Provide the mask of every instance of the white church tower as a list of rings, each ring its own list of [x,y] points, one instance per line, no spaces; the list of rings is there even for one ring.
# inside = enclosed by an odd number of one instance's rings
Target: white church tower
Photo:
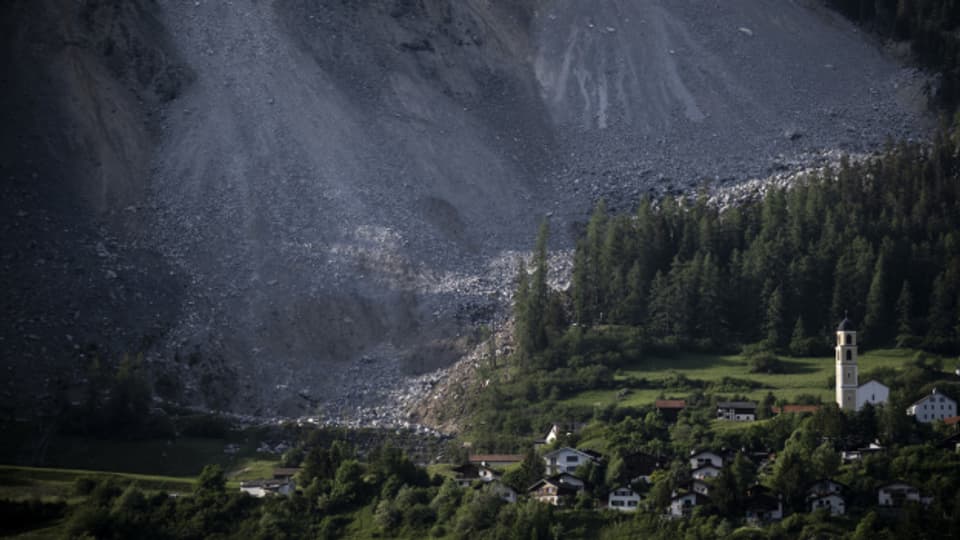
[[[858,378],[856,332],[851,321],[845,317],[838,327],[836,334],[837,340],[836,349],[836,401],[841,410],[850,411],[856,410],[857,404]]]

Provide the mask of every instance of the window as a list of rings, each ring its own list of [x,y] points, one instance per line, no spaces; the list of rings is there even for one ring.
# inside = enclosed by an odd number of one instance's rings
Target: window
[[[637,507],[638,505],[638,501],[632,500],[628,501],[627,502],[627,506],[632,507]]]
[[[611,502],[612,506],[619,507],[620,507],[624,506],[624,502],[619,500],[615,500]]]
[[[575,455],[571,455],[566,457],[566,460],[568,463],[573,462],[578,462],[579,458]]]
[[[846,360],[848,361],[852,361],[852,350],[848,349],[846,351]]]

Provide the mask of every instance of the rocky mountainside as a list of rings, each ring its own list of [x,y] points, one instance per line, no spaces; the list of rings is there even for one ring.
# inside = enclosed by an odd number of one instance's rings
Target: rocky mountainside
[[[706,182],[726,186],[819,163],[829,151],[870,152],[889,139],[926,134],[922,74],[899,63],[889,51],[813,0],[718,2],[650,0],[360,0],[88,0],[77,2],[11,0],[3,5],[2,176],[3,286],[0,345],[6,364],[9,402],[23,403],[78,375],[90,356],[141,352],[169,398],[252,414],[356,416],[358,407],[395,400],[404,377],[449,365],[469,346],[477,325],[496,325],[505,311],[517,255],[529,249],[538,220],[549,217],[557,250],[569,248],[576,227],[599,197],[624,210],[641,194],[685,191]]]

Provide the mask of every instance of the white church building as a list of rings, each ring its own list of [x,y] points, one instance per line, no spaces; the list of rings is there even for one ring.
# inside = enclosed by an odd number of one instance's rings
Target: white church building
[[[840,409],[849,411],[860,410],[869,402],[875,406],[886,403],[889,398],[889,388],[878,381],[872,380],[862,385],[858,385],[858,355],[857,334],[852,323],[847,317],[838,326],[836,334],[837,342],[835,351],[836,375],[836,401]]]

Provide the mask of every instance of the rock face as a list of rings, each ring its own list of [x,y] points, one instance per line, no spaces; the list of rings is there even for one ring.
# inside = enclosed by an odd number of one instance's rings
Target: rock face
[[[921,74],[899,65],[856,29],[812,1],[723,3],[609,0],[367,0],[362,2],[233,0],[28,1],[5,2],[2,148],[3,286],[9,293],[3,308],[0,346],[12,372],[10,392],[56,373],[68,378],[91,342],[113,353],[146,351],[152,371],[183,386],[179,399],[248,413],[298,415],[383,401],[404,376],[450,365],[477,324],[495,324],[503,315],[517,254],[529,249],[538,220],[549,215],[557,248],[570,247],[571,233],[599,197],[624,210],[641,194],[686,191],[706,181],[729,184],[800,166],[828,151],[871,152],[889,138],[917,136],[925,133]]]

